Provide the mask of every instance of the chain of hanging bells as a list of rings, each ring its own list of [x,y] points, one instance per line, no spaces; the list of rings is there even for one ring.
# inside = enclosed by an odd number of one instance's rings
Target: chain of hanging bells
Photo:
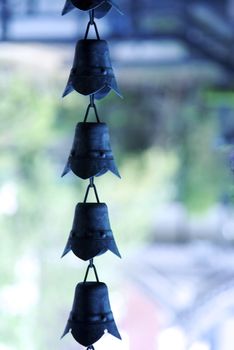
[[[109,170],[119,177],[118,169],[115,164],[110,144],[108,128],[106,124],[100,121],[94,99],[103,99],[112,89],[120,95],[111,64],[107,41],[101,40],[95,20],[95,18],[103,18],[113,6],[120,12],[117,6],[110,0],[67,0],[63,9],[62,16],[75,8],[89,13],[89,20],[83,40],[77,42],[73,66],[63,96],[65,96],[74,90],[83,95],[89,96],[90,100],[84,118],[83,122],[77,124],[72,148],[62,176],[66,174],[71,170],[75,175],[83,179],[89,179],[89,184],[83,202],[77,204],[72,229],[62,256],[71,251],[78,257],[89,262],[83,282],[77,284],[72,308],[62,337],[70,331],[76,341],[90,350],[94,350],[93,344],[101,338],[106,331],[116,337],[121,338],[114,320],[109,301],[107,286],[99,280],[96,268],[94,264],[94,257],[102,254],[109,250],[121,257],[114,239],[108,216],[108,210],[105,203],[100,203],[96,187],[94,183],[94,177],[103,175]],[[96,199],[96,203],[86,203],[90,189],[93,189]],[[96,122],[87,122],[88,117],[91,109],[95,112]],[[87,282],[89,270],[93,269],[96,281]],[[88,39],[89,31],[93,26],[97,39]]]

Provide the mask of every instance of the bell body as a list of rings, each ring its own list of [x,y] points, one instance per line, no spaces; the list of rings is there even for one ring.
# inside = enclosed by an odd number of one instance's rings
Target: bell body
[[[105,174],[109,170],[120,178],[120,176],[114,160],[112,150],[111,151],[109,132],[107,125],[104,123],[88,123],[84,122],[77,124],[72,149],[66,165],[62,175],[63,176],[72,170],[74,174],[83,179],[87,179],[91,177],[98,176]]]
[[[121,12],[118,6],[111,0],[67,0],[63,9],[62,14],[63,15],[64,15],[69,12],[76,8],[83,11],[87,11],[94,10],[94,16],[97,18],[101,18],[105,16],[111,9],[113,6],[120,14]]]
[[[105,40],[99,40],[89,39],[87,40],[79,40],[77,43],[73,65],[63,96],[65,96],[74,90],[83,95],[93,95],[97,99],[102,99],[113,89],[116,93],[120,95],[112,67],[109,52],[108,45]]]
[[[110,225],[108,213],[108,209],[105,203],[78,203],[76,207],[75,212],[72,229],[62,256],[66,255],[71,249],[75,255],[81,259],[86,261],[104,253],[109,250],[118,256],[121,257],[114,238]]]
[[[101,338],[106,330],[114,336],[120,339],[121,338],[114,320],[110,305],[107,286],[101,282],[85,282],[77,284],[72,309],[62,337],[66,335],[70,331],[76,341],[84,346],[90,346]]]

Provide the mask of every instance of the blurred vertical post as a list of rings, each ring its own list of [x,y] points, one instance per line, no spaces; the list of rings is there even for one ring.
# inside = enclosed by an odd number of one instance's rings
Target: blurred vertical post
[[[6,41],[8,37],[8,33],[9,19],[9,11],[8,0],[1,0],[1,23],[2,35],[1,37],[2,41]]]
[[[34,14],[36,10],[36,5],[37,1],[33,0],[27,0],[27,14]]]
[[[132,31],[139,34],[139,26],[140,20],[139,22],[140,17],[142,14],[140,13],[141,5],[141,1],[137,0],[130,0],[129,5],[131,17],[131,25],[132,23],[131,31]]]
[[[232,21],[233,26],[234,24],[234,0],[228,0],[227,7],[227,11],[228,15]]]

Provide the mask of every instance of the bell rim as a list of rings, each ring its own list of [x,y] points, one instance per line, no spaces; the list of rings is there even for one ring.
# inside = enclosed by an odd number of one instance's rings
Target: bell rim
[[[82,125],[88,126],[92,126],[90,125],[95,126],[93,125],[98,126],[106,126],[109,130],[107,123],[103,122],[96,122],[88,121],[86,122],[82,121],[84,122],[79,122],[76,124],[76,128],[80,127],[78,126],[84,126]]]
[[[62,12],[62,15],[64,15],[71,11],[75,9],[77,9],[81,11],[86,12],[91,10],[95,10],[95,15],[94,13],[95,18],[99,19],[102,18],[107,15],[112,8],[112,7],[116,9],[120,14],[123,14],[123,12],[122,12],[117,4],[111,0],[103,0],[96,4],[96,5],[87,7],[74,5],[72,0],[67,0],[64,6],[64,8]],[[103,11],[100,12],[98,9],[104,7],[102,6],[107,4],[108,6],[108,8]],[[70,5],[67,10],[66,8],[66,4],[69,3],[70,3]]]
[[[122,339],[119,332],[117,325],[114,319],[114,317],[112,321],[107,321],[103,323],[99,323],[88,324],[87,322],[76,324],[77,325],[86,329],[90,329],[90,327],[92,327],[96,328],[97,334],[96,332],[96,336],[89,337],[91,342],[93,343],[101,339],[104,334],[104,331],[107,330],[109,334],[121,340]],[[75,339],[81,344],[85,346],[88,346],[89,340],[84,340],[81,330],[75,330],[71,328],[70,327],[70,332]]]
[[[94,42],[98,44],[100,47],[100,44],[104,44],[109,48],[107,40],[103,39],[98,39],[88,38],[86,39],[79,39],[76,43],[76,47],[77,47],[81,44],[85,43],[85,45],[89,45],[87,44],[91,42],[95,43]]]
[[[87,11],[98,8],[99,7],[104,3],[109,1],[105,0],[103,0],[99,1],[99,4],[97,0],[96,2],[98,3],[96,5],[87,7],[88,8],[81,8],[76,5],[73,4],[74,0],[71,0],[71,2],[73,5],[74,6],[82,11]],[[83,2],[83,3],[85,2],[81,0],[81,1],[79,0],[75,2]]]
[[[91,177],[96,177],[101,176],[105,174],[109,171],[118,177],[121,178],[119,174],[120,173],[115,172],[108,166],[101,166],[103,167],[99,167],[99,169],[94,171],[95,170],[91,171],[90,169],[84,173],[85,172],[81,169],[74,169],[74,167],[71,167],[72,172],[77,176],[83,179],[88,179]],[[114,162],[114,160],[112,160],[108,162]],[[117,170],[117,167],[116,168]]]
[[[108,90],[109,91],[104,94],[106,95],[100,98],[101,99],[105,97],[105,96],[109,94],[111,90],[113,90],[115,91],[112,87],[111,83],[108,82],[106,76],[96,76],[94,77],[101,80],[103,80],[96,85],[99,85],[99,87],[94,88],[89,87],[89,89],[82,89],[82,85],[81,80],[80,78],[78,84],[76,82],[76,87],[73,81],[72,84],[72,86],[74,90],[82,95],[86,96],[91,95],[95,95],[99,93],[104,89],[107,88]],[[93,82],[93,77],[89,76],[91,82]],[[115,76],[114,76],[110,78],[115,80]],[[86,81],[86,79],[82,77],[83,80]]]
[[[104,202],[79,202],[76,204],[76,208],[78,206],[93,206],[91,205],[96,206],[103,206],[107,207],[107,204]]]
[[[87,261],[91,259],[105,254],[108,252],[110,252],[116,256],[121,259],[122,257],[120,253],[117,245],[115,240],[114,239],[112,240],[104,240],[105,246],[100,246],[100,247],[96,249],[96,251],[92,253],[92,251],[85,251],[85,252],[79,247],[78,246],[76,250],[74,247],[70,247],[72,248],[68,251],[72,251],[73,254],[79,258],[84,261]],[[107,244],[112,244],[112,247],[108,247]],[[93,242],[100,243],[96,240],[93,240]],[[80,244],[82,244],[82,241],[79,241]],[[104,241],[100,242],[101,243]]]
[[[85,281],[77,283],[76,288],[76,289],[81,286],[82,286],[86,285],[84,286],[91,285],[89,286],[93,285],[97,285],[102,286],[106,288],[108,291],[108,288],[105,282],[99,281],[86,281],[84,282]]]

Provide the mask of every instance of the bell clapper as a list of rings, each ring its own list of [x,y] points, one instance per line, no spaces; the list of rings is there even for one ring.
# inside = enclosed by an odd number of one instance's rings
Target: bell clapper
[[[94,265],[93,262],[94,259],[93,258],[89,260],[89,264],[90,268],[93,268]]]
[[[94,10],[93,9],[89,11],[90,23],[92,26],[94,23]]]
[[[90,180],[90,187],[94,187],[94,177],[91,177]]]
[[[90,97],[90,106],[93,107],[94,107],[95,103],[94,105],[94,94],[91,94]]]

